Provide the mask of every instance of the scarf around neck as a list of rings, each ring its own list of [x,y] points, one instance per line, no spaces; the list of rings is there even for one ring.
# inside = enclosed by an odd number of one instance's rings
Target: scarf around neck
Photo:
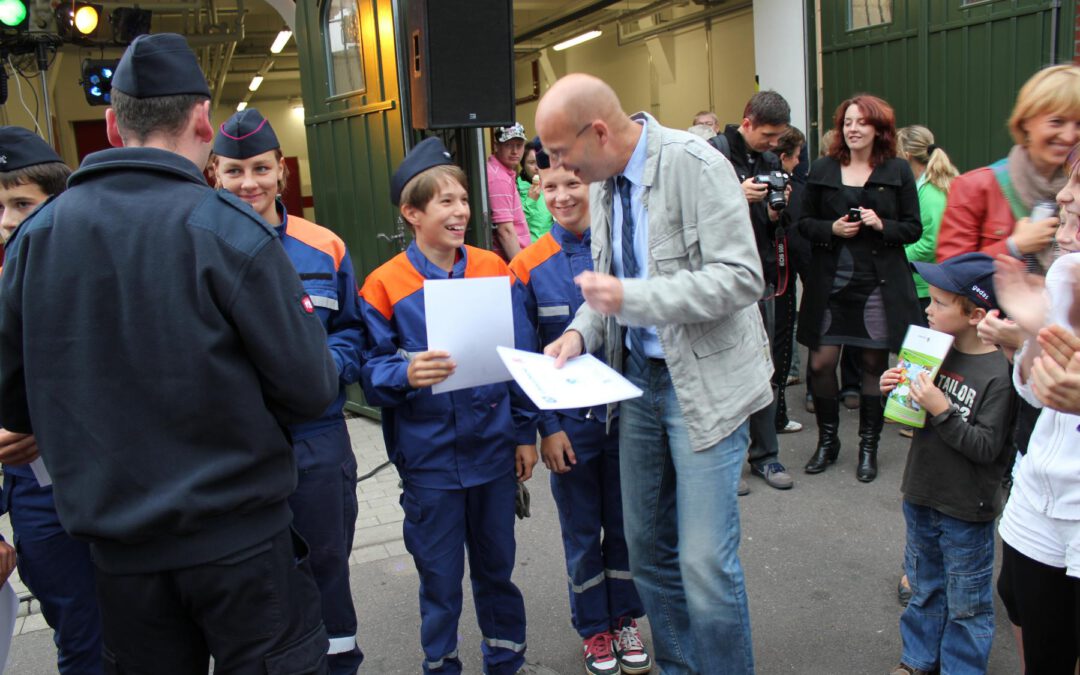
[[[1054,201],[1058,192],[1066,185],[1067,177],[1063,168],[1059,168],[1049,180],[1037,172],[1035,167],[1026,148],[1020,145],[1014,145],[1008,155],[1007,166],[1009,177],[1018,197],[1029,212],[1037,201]]]

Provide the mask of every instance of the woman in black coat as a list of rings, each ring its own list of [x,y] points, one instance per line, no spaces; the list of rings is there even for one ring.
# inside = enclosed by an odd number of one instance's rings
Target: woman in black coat
[[[884,416],[877,382],[887,366],[889,351],[898,352],[908,325],[924,323],[903,246],[918,240],[922,232],[915,179],[907,162],[896,157],[895,120],[892,108],[880,98],[863,94],[842,102],[835,113],[836,137],[826,156],[815,161],[810,168],[798,229],[812,244],[810,267],[798,322],[798,341],[810,347],[810,365],[819,438],[817,449],[805,468],[808,474],[823,472],[839,454],[837,361],[843,344],[861,348],[862,393],[860,405],[858,480],[869,483],[877,476],[877,448]]]

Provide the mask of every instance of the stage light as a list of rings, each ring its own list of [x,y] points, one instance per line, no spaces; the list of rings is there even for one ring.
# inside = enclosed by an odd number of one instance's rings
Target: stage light
[[[128,7],[121,7],[114,10],[110,16],[114,41],[121,44],[130,44],[137,36],[150,33],[152,14],[150,10]]]
[[[98,10],[90,5],[85,5],[76,9],[74,16],[74,25],[77,31],[84,35],[88,35],[94,32],[98,26],[99,18]]]
[[[82,64],[82,78],[80,82],[83,88],[86,100],[91,105],[107,106],[111,104],[111,83],[118,60],[103,60],[85,59]]]
[[[64,2],[56,7],[57,32],[64,40],[78,41],[95,38],[100,23],[99,19],[102,10],[100,5],[81,2]]]
[[[14,29],[22,32],[28,28],[29,20],[29,0],[0,0],[0,27],[7,29]]]

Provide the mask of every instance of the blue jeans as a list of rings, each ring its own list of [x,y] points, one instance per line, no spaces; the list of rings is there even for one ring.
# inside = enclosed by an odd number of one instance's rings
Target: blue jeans
[[[737,487],[748,444],[747,423],[717,444],[697,453],[692,450],[667,368],[661,361],[629,359],[624,374],[645,392],[643,396],[620,404],[620,465],[625,531],[632,575],[650,621],[653,636],[655,661],[666,675],[717,674],[736,675],[753,674],[751,629],[742,567],[738,555],[740,532]]]
[[[914,505],[905,500],[903,506],[907,532],[905,558],[905,570],[911,586],[912,597],[900,620],[903,663],[914,668],[930,671],[936,668],[951,675],[981,674],[986,672],[994,630],[992,587],[994,548],[994,522],[977,523],[958,520],[929,507]]]

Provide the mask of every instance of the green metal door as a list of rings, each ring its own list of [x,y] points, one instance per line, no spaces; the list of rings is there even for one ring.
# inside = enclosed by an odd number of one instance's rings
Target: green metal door
[[[1074,54],[1073,30],[1076,7],[1075,0],[894,0],[808,0],[808,14],[815,17],[815,5],[820,6],[821,88],[812,87],[812,115],[817,117],[819,95],[821,104],[816,135],[832,126],[832,116],[839,102],[860,91],[884,97],[896,110],[898,126],[920,123],[930,128],[961,171],[982,166],[1006,154],[1012,142],[1005,126],[1019,88],[1030,75],[1047,64],[1071,62]],[[810,64],[817,57],[811,40]],[[884,18],[888,21],[863,27]]]
[[[399,251],[397,212],[389,202],[390,175],[405,153],[399,94],[394,24],[391,0],[318,1],[297,2],[297,39],[313,193],[317,222],[341,235],[350,250],[359,284],[368,273]],[[349,409],[367,412],[358,386],[349,390]]]

